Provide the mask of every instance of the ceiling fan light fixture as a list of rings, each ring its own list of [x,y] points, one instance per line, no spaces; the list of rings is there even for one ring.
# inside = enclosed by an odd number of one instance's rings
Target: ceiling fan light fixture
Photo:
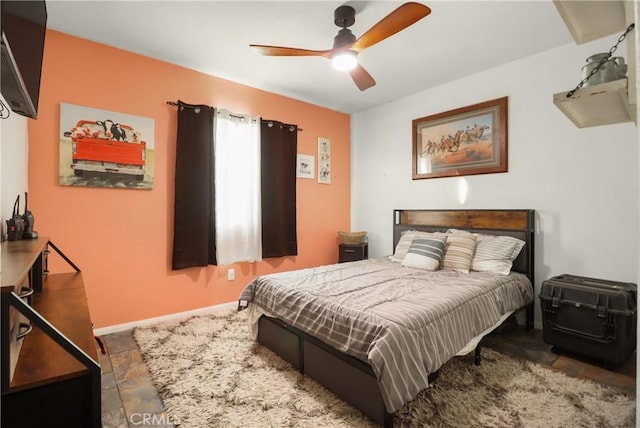
[[[373,78],[358,62],[357,57],[359,53],[407,28],[431,13],[431,9],[420,3],[410,1],[398,7],[371,27],[357,39],[349,29],[355,22],[355,10],[352,6],[346,5],[339,6],[334,12],[334,22],[340,29],[334,39],[333,49],[324,50],[313,50],[280,46],[258,45],[249,45],[261,55],[276,56],[313,56],[331,59],[333,67],[338,70],[348,71],[356,86],[363,91],[377,84]]]
[[[349,50],[345,50],[336,53],[331,57],[332,63],[333,68],[337,70],[344,71],[349,71],[354,69],[358,64],[356,52]]]

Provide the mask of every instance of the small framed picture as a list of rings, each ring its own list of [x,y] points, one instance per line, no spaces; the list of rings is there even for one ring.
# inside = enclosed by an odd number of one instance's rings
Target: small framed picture
[[[331,184],[331,144],[330,140],[325,138],[319,137],[318,140],[318,183],[325,184]]]
[[[314,156],[310,155],[301,154],[297,154],[297,163],[296,176],[297,178],[314,179],[315,175],[315,160]]]

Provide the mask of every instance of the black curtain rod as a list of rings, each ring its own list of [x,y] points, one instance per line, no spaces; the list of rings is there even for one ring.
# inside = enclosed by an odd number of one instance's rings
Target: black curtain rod
[[[185,104],[180,105],[179,103],[172,101],[167,101],[166,104],[178,107],[178,106],[190,108],[196,110],[196,113],[200,113],[199,112],[200,107],[191,105]],[[235,118],[243,118],[243,116],[235,115],[231,113],[228,115]],[[296,131],[303,131],[303,129],[298,127]]]
[[[166,104],[173,106],[179,107],[183,107],[190,108],[196,110],[196,113],[199,113],[200,107],[201,106],[197,106],[186,104],[180,104],[176,102],[171,101],[167,101]]]

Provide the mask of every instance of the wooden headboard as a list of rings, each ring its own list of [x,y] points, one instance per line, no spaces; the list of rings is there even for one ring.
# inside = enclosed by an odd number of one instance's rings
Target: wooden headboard
[[[525,245],[513,264],[512,270],[525,274],[534,286],[534,262],[535,210],[394,210],[393,245],[393,253],[402,233],[407,230],[417,230],[431,232],[439,231],[445,232],[449,229],[456,229],[479,233],[498,235],[508,235],[525,241]],[[527,326],[533,326],[533,306],[527,312]]]

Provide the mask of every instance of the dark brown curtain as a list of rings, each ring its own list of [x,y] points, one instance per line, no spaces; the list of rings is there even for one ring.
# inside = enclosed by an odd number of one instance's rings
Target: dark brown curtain
[[[172,269],[177,270],[197,266],[205,266],[209,264],[216,264],[214,199],[215,201],[214,176],[213,130],[214,108],[203,105],[190,105],[179,101],[178,108],[174,211],[174,231]]]
[[[262,258],[297,255],[296,214],[296,176],[297,126],[269,120],[261,120],[261,187],[262,221]]]

